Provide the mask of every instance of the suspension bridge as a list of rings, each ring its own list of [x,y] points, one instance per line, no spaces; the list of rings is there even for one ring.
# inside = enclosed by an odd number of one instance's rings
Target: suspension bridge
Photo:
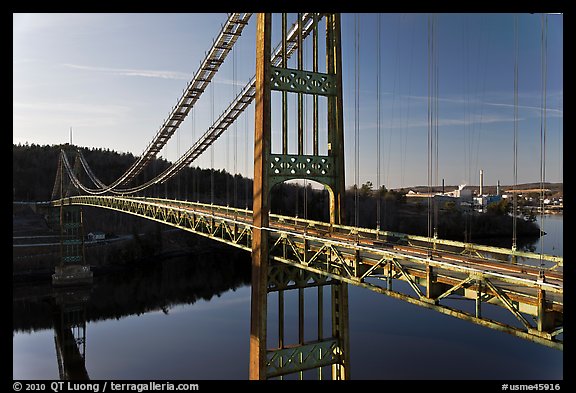
[[[109,185],[101,181],[79,149],[74,152],[74,163],[69,162],[67,151],[61,151],[51,201],[37,205],[56,212],[61,231],[62,259],[53,276],[53,285],[62,286],[91,282],[91,273],[83,258],[82,206],[98,207],[157,221],[252,253],[252,286],[250,344],[250,379],[265,379],[331,365],[333,379],[349,379],[348,306],[347,285],[356,285],[407,302],[553,348],[563,350],[563,257],[505,248],[442,239],[437,236],[434,219],[430,215],[428,236],[417,236],[375,228],[345,225],[344,137],[340,14],[301,13],[290,26],[285,13],[281,16],[280,42],[272,48],[272,19],[270,14],[231,13],[201,64],[161,127],[144,151],[126,171]],[[253,202],[252,209],[156,197],[146,193],[153,185],[164,184],[189,166],[235,123],[246,108],[253,104],[255,108]],[[251,19],[256,19],[256,73],[212,125],[170,166],[149,180],[136,184],[143,170],[153,162],[204,93]],[[291,180],[312,180],[322,184],[329,193],[329,219],[325,222],[270,213],[270,192],[275,185]],[[304,340],[303,289],[318,287],[318,338],[312,341]],[[298,343],[286,343],[284,337],[284,291],[299,290]],[[270,349],[267,344],[268,324],[268,295],[272,292],[278,292],[278,344]],[[437,103],[431,99],[429,134],[429,182],[437,155]],[[331,288],[331,335],[324,337],[321,289],[324,285]],[[313,41],[313,69],[305,69],[302,58],[304,39]],[[303,96],[313,99],[313,125],[309,131],[304,124]],[[288,127],[288,95],[297,95],[296,126]],[[281,126],[278,133],[272,133],[271,113],[277,101]],[[319,35],[325,43],[325,70],[319,71]],[[437,96],[437,72],[431,67],[431,97]],[[294,132],[297,143],[295,149],[289,149],[289,135]],[[312,153],[303,147],[311,132]],[[297,67],[289,67],[288,58],[297,55]],[[493,305],[503,313],[486,313]],[[326,127],[319,127],[321,112],[324,117]],[[320,110],[319,97],[326,106]],[[281,97],[272,101],[272,92]]]

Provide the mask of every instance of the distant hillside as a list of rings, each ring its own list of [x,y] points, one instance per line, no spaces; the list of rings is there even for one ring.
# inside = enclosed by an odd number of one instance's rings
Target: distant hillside
[[[557,194],[563,194],[563,183],[556,183],[544,182],[544,188],[550,190],[550,194],[554,195]],[[535,182],[529,183],[518,184],[516,187],[517,190],[532,190],[540,188],[540,182]],[[428,192],[429,190],[428,186],[415,186],[411,187],[398,188],[394,191],[407,191],[412,190],[416,192]],[[497,186],[495,185],[483,185],[483,192],[489,194],[495,194]],[[466,186],[465,189],[469,189],[478,195],[479,191],[479,186]],[[447,185],[443,188],[447,192],[458,189],[459,186]],[[501,192],[513,189],[513,185],[500,185]],[[442,186],[431,187],[434,192],[438,192],[442,191]]]
[[[59,145],[13,144],[13,199],[20,201],[45,201],[50,200],[56,176],[60,151],[63,147],[67,153],[68,159],[73,166],[76,146]],[[214,203],[227,204],[227,199],[233,199],[234,182],[236,184],[238,205],[243,206],[247,198],[251,201],[252,185],[252,180],[239,176],[235,177],[225,171],[204,169],[197,167],[188,167],[164,184],[154,186],[147,190],[147,196],[162,197],[168,195],[172,198],[176,197],[188,200],[197,200],[210,203],[212,180],[215,193],[219,197]],[[95,175],[105,184],[109,184],[119,178],[138,158],[128,153],[118,153],[108,149],[79,147]],[[136,178],[136,184],[141,184],[151,179],[172,164],[164,159],[154,159]],[[85,179],[83,183],[89,187],[96,187]],[[246,197],[245,189],[249,189],[250,194]]]
[[[428,227],[426,209],[418,205],[407,204],[405,194],[410,189],[423,192],[428,191],[428,186],[410,187],[399,191],[383,189],[377,193],[369,183],[361,186],[357,196],[353,187],[348,188],[344,197],[344,224],[376,229],[378,220],[382,229],[413,234],[425,235]],[[164,184],[153,186],[146,190],[146,196],[153,197],[170,198],[222,205],[252,208],[253,180],[238,175],[233,176],[225,171],[188,167]],[[73,165],[76,147],[61,145],[46,146],[13,144],[13,198],[18,201],[45,201],[50,199],[54,185],[60,150],[66,148],[69,161]],[[293,183],[283,183],[272,189],[270,197],[270,209],[272,213],[307,218],[312,220],[329,221],[329,195],[326,189],[313,189],[309,183],[305,192],[303,187]],[[474,215],[472,220],[459,209],[443,206],[440,212],[439,237],[447,239],[462,240],[466,231],[474,240],[492,236],[508,238],[512,230],[511,218],[496,211],[491,214]],[[137,159],[132,154],[118,153],[109,150],[80,148],[95,175],[105,184],[110,184],[124,173]],[[144,183],[166,169],[171,164],[164,159],[154,159],[129,186]],[[518,236],[532,236],[539,233],[538,227],[532,222],[526,222],[518,225]],[[99,212],[97,222],[108,222],[112,227],[106,229],[101,223],[99,230],[114,231],[121,219],[102,220],[104,213]],[[546,187],[556,192],[562,192],[562,183],[546,183]],[[516,188],[536,188],[540,183],[525,183]],[[495,192],[495,186],[484,186],[486,192]],[[445,191],[455,190],[458,186],[446,186]],[[86,214],[86,223],[90,223],[90,215]],[[84,179],[83,184],[91,186]],[[441,187],[436,187],[436,191],[441,191]],[[477,191],[477,187],[468,187]],[[504,185],[501,190],[509,188]]]

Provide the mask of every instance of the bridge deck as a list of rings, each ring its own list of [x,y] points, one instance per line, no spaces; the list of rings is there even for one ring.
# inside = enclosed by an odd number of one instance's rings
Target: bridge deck
[[[344,226],[271,214],[268,230],[270,235],[270,257],[275,261],[366,288],[450,315],[499,330],[562,350],[563,316],[563,257],[515,251],[508,249],[478,245],[369,229]],[[252,235],[252,214],[251,210],[190,202],[142,197],[78,196],[63,199],[64,203],[94,206],[116,210],[154,220],[250,251]],[[482,304],[494,304],[506,309],[515,317],[512,324],[504,317],[505,323],[482,316]],[[472,299],[476,310],[469,312],[470,302],[449,302],[453,299]],[[52,206],[59,206],[62,201],[53,201]],[[455,307],[454,303],[465,304]]]

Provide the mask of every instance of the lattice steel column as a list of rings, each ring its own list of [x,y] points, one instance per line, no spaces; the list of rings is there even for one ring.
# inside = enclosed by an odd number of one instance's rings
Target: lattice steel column
[[[57,286],[80,285],[92,284],[93,279],[92,273],[89,266],[85,262],[82,208],[78,205],[66,204],[64,197],[77,193],[69,180],[65,188],[64,179],[69,179],[64,173],[62,166],[62,156],[60,162],[60,176],[57,176],[57,183],[59,180],[59,187],[54,187],[60,189],[60,195],[61,203],[59,209],[60,239],[60,249],[61,253],[60,264],[55,267],[55,272],[52,276],[52,285]],[[74,168],[75,172],[80,173],[79,161],[77,158]]]
[[[297,375],[298,379],[303,379],[306,371],[314,371],[318,379],[332,378],[337,379],[346,379],[346,355],[348,339],[347,325],[339,324],[347,315],[342,314],[342,310],[347,310],[347,294],[336,279],[307,271],[294,266],[272,261],[269,266],[268,287],[268,293],[278,292],[278,345],[267,349],[267,361],[266,378],[282,378]],[[285,324],[284,311],[284,294],[297,292],[298,302],[298,324]],[[324,315],[324,300],[323,291],[327,286],[330,290],[332,334],[325,336],[323,323]],[[317,301],[317,313],[303,315],[305,294],[313,292],[317,288],[317,295],[305,301]],[[317,322],[317,339],[305,339],[304,328],[313,328],[314,323],[304,323],[304,317],[308,320]],[[284,335],[293,337],[297,336],[297,342],[288,342]],[[333,371],[324,373],[323,368],[331,367]],[[297,335],[289,333],[295,330],[299,331]]]
[[[86,337],[86,304],[89,300],[90,292],[90,288],[85,288],[65,289],[55,289],[54,296],[54,337],[60,380],[90,380],[85,365]]]
[[[282,50],[283,56],[282,63],[271,63],[271,14],[259,14],[257,27],[256,60],[256,99],[255,122],[253,233],[252,250],[252,283],[250,355],[250,379],[266,379],[266,341],[268,268],[269,258],[268,231],[270,191],[274,185],[293,179],[314,180],[324,185],[330,196],[330,224],[344,224],[344,199],[345,191],[342,93],[342,67],[340,41],[340,14],[320,14],[305,18],[303,14],[298,14],[297,35],[291,42],[298,48],[298,68],[288,68],[286,50]],[[333,326],[334,339],[338,344],[338,372],[332,373],[339,379],[348,378],[348,328],[347,283],[334,283]],[[282,92],[282,127],[280,148],[278,152],[271,152],[271,91]],[[306,154],[304,147],[302,98],[305,93],[314,97],[313,154]],[[287,131],[287,94],[298,94],[297,145],[293,153],[289,153]],[[327,98],[327,144],[324,148],[325,155],[319,154],[318,138],[317,99],[320,95]],[[318,21],[322,15],[326,17],[326,73],[317,71]],[[311,27],[312,23],[314,60],[313,70],[304,70],[302,58],[303,46],[303,30]],[[282,18],[282,42],[284,47],[288,45],[285,14]],[[321,346],[310,350],[327,350]]]

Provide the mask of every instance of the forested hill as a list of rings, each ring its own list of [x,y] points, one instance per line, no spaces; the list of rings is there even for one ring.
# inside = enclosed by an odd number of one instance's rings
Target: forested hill
[[[368,182],[359,188],[359,192],[356,196],[354,187],[347,190],[345,198],[345,224],[371,228],[376,228],[378,210],[381,226],[387,230],[422,235],[426,235],[427,219],[426,209],[419,204],[406,204],[405,190],[401,191],[388,190],[384,187],[377,193]],[[164,184],[152,186],[145,191],[145,196],[193,201],[252,209],[253,180],[238,175],[234,176],[224,171],[188,167]],[[72,166],[75,158],[75,147],[64,145],[43,146],[42,145],[13,145],[13,192],[15,201],[50,201],[55,180],[60,150],[64,148]],[[507,206],[503,205],[488,214],[474,215],[474,223],[467,222],[463,210],[442,205],[439,217],[439,236],[443,238],[461,241],[467,227],[475,238],[493,236],[509,236],[512,230],[512,218],[505,214]],[[272,213],[306,218],[321,221],[329,221],[329,196],[326,190],[312,188],[309,182],[306,188],[293,183],[283,183],[272,189],[270,207]],[[105,184],[110,184],[122,175],[137,159],[131,154],[122,154],[109,150],[80,148],[94,174]],[[139,185],[151,179],[170,165],[166,160],[158,159],[149,164],[130,186]],[[539,234],[539,228],[532,222],[518,222],[518,236]],[[87,180],[83,179],[83,184],[92,187]],[[376,205],[379,198],[381,203],[381,209]]]
[[[45,201],[50,199],[56,175],[60,151],[63,147],[67,153],[68,160],[73,166],[76,146],[61,145],[13,144],[13,200],[22,201]],[[231,199],[235,181],[237,192],[237,199],[244,201],[247,187],[252,193],[252,181],[238,176],[234,177],[223,171],[217,170],[212,173],[209,169],[187,168],[164,185],[159,185],[148,191],[148,195],[163,197],[168,194],[172,198],[178,195],[184,199],[206,201],[205,197],[211,193],[211,177],[216,195],[227,193]],[[136,161],[137,157],[129,153],[119,153],[108,149],[79,147],[95,175],[105,184],[110,184],[118,178]],[[136,184],[140,184],[148,180],[168,167],[170,163],[163,159],[155,159],[137,176]],[[87,180],[82,182],[89,187],[96,187]]]
[[[13,144],[13,200],[22,201],[44,201],[50,199],[55,180],[60,150],[64,147],[71,165],[74,161],[75,148],[68,145]],[[152,190],[148,190],[148,195],[159,196],[169,195],[173,197],[179,194],[183,199],[210,202],[212,179],[214,184],[214,193],[219,201],[225,204],[236,194],[237,206],[243,206],[248,202],[251,207],[252,180],[239,176],[234,177],[223,171],[213,171],[192,167],[187,169],[163,186],[157,186]],[[110,184],[123,174],[137,159],[132,153],[119,153],[108,149],[94,148],[80,148],[96,176],[106,184]],[[170,165],[165,159],[156,159],[137,177],[137,183],[141,184]],[[545,187],[551,190],[553,194],[562,194],[563,183],[545,183]],[[517,184],[517,190],[539,188],[539,183]],[[409,190],[428,192],[428,186],[416,186],[396,191],[405,192]],[[495,185],[485,185],[485,192],[495,193],[496,189]],[[446,191],[450,191],[458,187],[446,185]],[[500,189],[505,190],[512,186],[502,185]],[[476,191],[478,186],[466,186]],[[85,180],[83,183],[91,187]]]
[[[62,148],[68,149],[68,158],[72,165],[75,156],[69,145],[61,145],[13,144],[13,186],[14,200],[35,201],[44,201],[50,199],[57,171],[59,155]],[[105,183],[128,168],[135,158],[132,154],[119,154],[112,151],[100,149],[81,149],[97,175]]]

